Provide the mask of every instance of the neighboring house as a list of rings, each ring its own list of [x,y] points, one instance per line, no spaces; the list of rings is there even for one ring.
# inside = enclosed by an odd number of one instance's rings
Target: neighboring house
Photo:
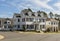
[[[14,21],[13,24],[14,22],[14,30],[22,30],[29,31],[27,30],[31,31],[30,30],[38,31],[42,31],[46,29],[45,24],[46,26],[46,22],[47,16],[45,12],[32,12],[32,10],[30,9],[26,9],[22,10],[20,14],[16,14],[16,12],[13,17]]]
[[[16,14],[16,12],[13,17],[13,29],[16,30],[21,30],[22,29],[20,25],[21,25],[21,18],[20,14]]]
[[[51,32],[58,32],[59,28],[58,24],[59,26],[59,21],[54,19],[49,18],[48,20],[47,18],[46,25],[46,29]]]
[[[2,23],[2,18],[0,18],[0,30],[1,30],[3,26]]]
[[[55,13],[55,18],[60,20],[60,15],[56,14]]]
[[[0,18],[0,30],[11,30],[13,26],[13,19],[9,18]]]

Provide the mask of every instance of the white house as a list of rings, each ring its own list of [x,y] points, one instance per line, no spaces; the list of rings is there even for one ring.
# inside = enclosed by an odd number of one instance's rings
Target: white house
[[[25,9],[23,10],[22,10],[20,14],[16,14],[16,12],[13,17],[14,22],[13,20],[14,28],[14,30],[23,30],[27,31],[30,30],[39,31],[43,31],[47,28],[45,26],[46,24],[47,14],[46,16],[45,12],[41,11],[40,13],[40,11],[36,12],[32,12],[32,10],[30,9]]]
[[[59,25],[59,21],[54,19],[49,18],[48,20],[47,18],[46,25],[46,29],[51,31],[52,32],[57,32],[59,30],[59,26],[57,25]]]
[[[0,30],[11,30],[13,26],[13,19],[9,18],[0,18]]]

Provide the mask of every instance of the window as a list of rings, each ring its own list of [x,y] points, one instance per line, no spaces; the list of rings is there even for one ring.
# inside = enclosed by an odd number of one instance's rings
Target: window
[[[40,25],[40,29],[45,28],[45,25]]]
[[[44,18],[43,21],[44,22],[45,22]]]
[[[22,17],[20,16],[15,16],[18,17]]]
[[[23,30],[25,30],[26,25],[22,25]]]
[[[41,25],[43,26],[44,29],[45,27],[45,25]]]
[[[33,13],[32,16],[35,16]]]
[[[0,24],[1,26],[1,22],[0,20]]]
[[[41,22],[41,19],[39,19],[39,22]]]
[[[34,29],[34,25],[27,25],[27,29]]]
[[[33,21],[33,18],[30,18],[30,21]]]
[[[7,26],[4,26],[4,28],[7,28]]]
[[[30,25],[31,28],[29,29],[34,29],[34,25]]]
[[[11,21],[7,21],[7,24],[11,24]]]
[[[13,28],[10,26],[8,26],[8,28]]]
[[[20,22],[20,19],[18,19],[18,22]]]
[[[33,18],[26,18],[26,21],[33,21],[35,19]]]
[[[40,16],[41,17],[39,13],[38,16]]]
[[[25,18],[22,18],[22,22],[25,22]]]
[[[20,28],[20,25],[18,25],[18,28]]]
[[[11,23],[9,22],[8,22],[9,24]]]
[[[25,28],[25,25],[22,25],[23,28]]]
[[[29,25],[27,25],[27,29],[30,29]]]
[[[38,21],[38,18],[36,18],[36,21]]]
[[[50,22],[49,23],[50,25]]]
[[[26,13],[24,14],[28,16],[28,13]]]
[[[13,26],[16,27],[16,25]]]
[[[45,19],[39,19],[40,22],[45,22]]]
[[[7,22],[4,22],[4,24],[7,24]]]
[[[53,25],[53,22],[51,22],[51,25]]]
[[[55,26],[55,21],[54,24]]]
[[[26,18],[26,21],[29,21],[29,18]]]

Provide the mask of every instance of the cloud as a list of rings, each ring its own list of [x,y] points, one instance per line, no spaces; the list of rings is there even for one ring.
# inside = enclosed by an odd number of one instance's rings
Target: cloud
[[[52,0],[39,0],[45,3],[47,3],[51,1]]]
[[[42,0],[44,1],[38,0],[31,0],[29,1],[33,3],[32,4],[36,5],[37,7],[41,7],[51,10],[53,10],[53,8],[49,5],[47,3],[52,0]]]
[[[49,11],[54,10],[49,4],[48,6],[48,2],[52,1],[50,0],[23,0],[23,2],[20,2],[20,0],[16,0],[18,1],[14,0],[10,2],[7,2],[8,4],[17,8],[17,9],[21,8],[25,8],[23,9],[28,8],[34,8],[32,9],[39,8],[45,8],[51,10]],[[18,4],[18,2],[19,2],[19,3]]]
[[[54,4],[55,7],[59,9],[60,9],[60,2],[58,2]]]
[[[7,0],[0,0],[1,1],[3,2]]]
[[[12,7],[10,8],[14,7],[14,8],[18,10],[16,11],[21,11],[23,9],[30,8],[35,11],[41,10],[49,12],[52,11],[54,13],[60,13],[59,10],[60,12],[60,4],[59,0],[58,1],[58,2],[53,3],[55,4],[51,3],[53,1],[51,0],[12,0],[8,1],[6,0],[2,0],[5,1],[6,4],[3,4],[9,7],[9,8]],[[50,5],[49,3],[50,1]],[[12,13],[13,13],[13,12],[12,11]],[[8,13],[8,15],[9,15],[9,14]]]
[[[60,14],[60,1],[59,1],[54,4],[53,5],[56,9],[54,11],[59,14]]]
[[[9,12],[2,12],[0,15],[0,17],[7,18],[12,18],[13,16],[12,12],[7,13]]]

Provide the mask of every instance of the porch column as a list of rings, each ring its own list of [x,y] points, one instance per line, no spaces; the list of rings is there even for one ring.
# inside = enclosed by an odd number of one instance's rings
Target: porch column
[[[27,25],[25,25],[25,31],[27,31],[26,28],[27,30]]]
[[[60,31],[59,30],[57,26],[56,28],[56,32]]]
[[[54,27],[52,27],[52,32],[54,32]]]
[[[35,23],[34,26],[34,30],[36,31],[35,27]]]
[[[57,27],[58,32],[59,31],[59,27]]]
[[[39,31],[41,31],[40,28],[40,24],[39,27]]]
[[[50,29],[50,32],[52,32],[52,27],[48,28]]]
[[[56,33],[57,29],[55,26],[55,31]]]
[[[8,25],[7,26],[7,30],[9,30]]]

